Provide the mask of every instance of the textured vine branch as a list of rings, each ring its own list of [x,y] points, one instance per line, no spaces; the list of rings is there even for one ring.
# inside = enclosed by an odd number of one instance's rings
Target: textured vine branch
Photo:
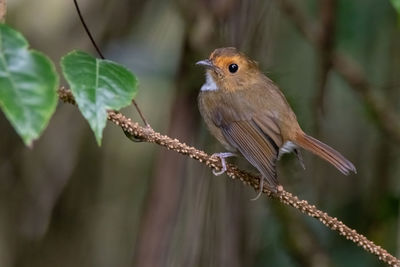
[[[286,205],[292,206],[301,212],[318,220],[326,226],[358,245],[368,252],[376,256],[382,261],[391,266],[395,266],[400,267],[400,260],[395,257],[382,248],[355,231],[336,218],[330,216],[326,213],[318,209],[313,205],[309,204],[306,200],[301,200],[296,196],[286,191],[280,186],[277,192],[270,191],[268,187],[264,186],[263,191],[266,195],[281,202]],[[211,156],[204,152],[172,138],[154,131],[150,126],[143,127],[120,113],[115,111],[108,111],[108,120],[120,127],[125,132],[135,137],[135,139],[151,143],[155,143],[168,149],[190,157],[203,163],[213,169],[220,170],[222,166],[219,159]],[[246,185],[253,187],[258,192],[259,182],[260,177],[241,170],[232,164],[228,164],[226,174],[233,179],[238,179]],[[59,97],[63,102],[75,104],[74,98],[69,90],[61,88],[59,91]]]
[[[400,144],[400,117],[393,106],[389,102],[379,98],[374,93],[372,87],[369,83],[362,69],[357,62],[343,53],[332,51],[332,61],[333,67],[351,87],[352,89],[356,91],[378,120],[375,120],[381,129],[398,144]],[[281,9],[292,21],[295,26],[313,46],[320,50],[321,48],[318,37],[322,29],[319,25],[313,24],[292,0],[276,0]]]

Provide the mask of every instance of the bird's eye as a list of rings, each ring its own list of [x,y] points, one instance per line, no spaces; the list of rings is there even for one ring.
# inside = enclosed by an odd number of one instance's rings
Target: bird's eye
[[[237,72],[238,68],[239,68],[238,65],[233,63],[234,64],[230,64],[228,68],[230,73],[234,73]]]

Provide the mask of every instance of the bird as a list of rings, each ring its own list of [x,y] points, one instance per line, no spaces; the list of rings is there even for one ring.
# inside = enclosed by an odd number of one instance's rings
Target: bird
[[[257,62],[251,59],[234,47],[216,48],[207,59],[199,61],[195,64],[202,66],[206,69],[206,79],[200,90],[198,97],[198,107],[201,115],[209,131],[223,146],[228,152],[215,153],[211,155],[220,159],[222,167],[220,171],[213,170],[214,175],[220,175],[226,171],[226,158],[233,156],[241,155],[262,174],[259,183],[259,193],[255,199],[261,195],[265,180],[270,191],[277,192],[279,184],[277,177],[276,162],[285,153],[295,153],[304,169],[304,165],[299,148],[307,150],[327,161],[345,175],[356,172],[355,166],[337,151],[324,143],[308,135],[302,130],[292,109],[282,92],[274,82],[261,72]]]

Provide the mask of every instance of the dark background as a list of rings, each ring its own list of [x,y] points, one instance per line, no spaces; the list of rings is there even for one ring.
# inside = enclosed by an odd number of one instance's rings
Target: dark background
[[[196,97],[204,78],[203,70],[193,64],[197,61],[206,58],[213,49],[223,46],[236,46],[260,63],[261,69],[279,85],[291,104],[304,130],[340,151],[356,165],[359,174],[345,177],[328,164],[308,153],[304,153],[307,170],[303,171],[293,155],[285,156],[279,164],[279,178],[285,189],[312,203],[366,236],[395,255],[400,256],[400,228],[399,207],[400,185],[400,138],[398,126],[400,115],[400,23],[392,6],[385,0],[324,1],[266,0],[239,1],[235,0],[176,1],[80,0],[81,8],[89,26],[107,58],[128,66],[137,75],[140,84],[137,101],[154,129],[211,153],[224,151],[207,132],[198,113]],[[0,266],[100,266],[377,266],[383,265],[376,258],[298,211],[265,197],[253,202],[254,190],[224,176],[214,178],[210,169],[191,159],[152,144],[130,142],[118,127],[108,123],[101,148],[97,146],[92,131],[75,106],[59,103],[57,110],[44,134],[31,149],[26,148],[1,112],[0,119]],[[61,56],[76,48],[96,55],[78,19],[72,1],[14,0],[8,3],[7,22],[26,36],[32,47],[47,54],[58,64]],[[360,75],[335,61],[338,53],[361,70]],[[122,111],[139,122],[133,106]],[[302,20],[289,4],[293,2],[308,21]]]

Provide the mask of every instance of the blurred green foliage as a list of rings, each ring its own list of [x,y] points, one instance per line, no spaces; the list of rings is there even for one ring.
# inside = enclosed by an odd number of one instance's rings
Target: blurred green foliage
[[[390,0],[393,6],[398,14],[399,22],[400,24],[400,1],[398,0]]]

